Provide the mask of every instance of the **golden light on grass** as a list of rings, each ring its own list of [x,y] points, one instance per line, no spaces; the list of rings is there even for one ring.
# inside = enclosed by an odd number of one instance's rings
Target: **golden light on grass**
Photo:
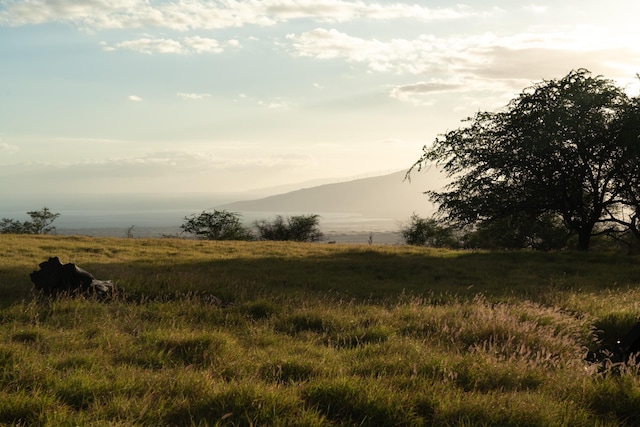
[[[627,423],[640,401],[640,380],[634,367],[617,368],[615,376],[583,359],[597,337],[611,341],[634,325],[640,310],[637,287],[640,267],[635,257],[603,254],[441,251],[401,246],[338,245],[255,242],[213,242],[161,239],[107,239],[76,237],[2,235],[0,242],[7,256],[0,258],[0,283],[4,299],[0,315],[0,423],[17,424],[265,425],[584,425],[617,425]],[[107,303],[81,298],[40,299],[32,294],[28,274],[42,261],[54,255],[85,268],[98,277],[115,281],[121,291]]]

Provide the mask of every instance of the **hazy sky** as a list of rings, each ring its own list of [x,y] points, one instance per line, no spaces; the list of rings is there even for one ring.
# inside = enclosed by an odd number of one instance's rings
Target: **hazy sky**
[[[529,2],[477,0],[456,4],[444,1],[253,0],[0,0],[0,193],[35,192],[90,192],[236,191],[320,178],[335,178],[408,168],[436,135],[459,126],[461,120],[479,110],[493,110],[504,105],[524,88],[542,79],[558,78],[577,68],[587,68],[633,90],[640,70],[640,3],[636,0],[603,2],[563,0]]]

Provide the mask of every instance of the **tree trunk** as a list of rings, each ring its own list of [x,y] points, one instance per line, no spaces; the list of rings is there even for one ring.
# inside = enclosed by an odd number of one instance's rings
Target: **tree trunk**
[[[582,229],[578,231],[578,239],[577,250],[582,251],[588,251],[590,243],[591,235],[591,229]]]

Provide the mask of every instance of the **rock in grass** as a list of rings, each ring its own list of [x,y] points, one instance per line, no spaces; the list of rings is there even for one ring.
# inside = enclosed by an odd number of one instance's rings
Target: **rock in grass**
[[[115,287],[110,280],[98,280],[91,274],[72,263],[62,264],[58,257],[52,257],[48,260],[39,264],[40,269],[31,273],[30,277],[37,290],[48,296],[53,296],[61,294],[73,294],[94,295],[100,298],[105,298],[111,295]]]

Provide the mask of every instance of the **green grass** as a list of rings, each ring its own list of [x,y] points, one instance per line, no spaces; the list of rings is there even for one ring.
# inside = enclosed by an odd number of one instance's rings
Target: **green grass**
[[[373,425],[440,426],[467,425],[593,426],[638,425],[635,415],[640,404],[640,380],[636,366],[598,366],[585,361],[586,354],[601,342],[612,343],[634,325],[640,314],[640,259],[635,256],[610,254],[448,251],[398,246],[339,245],[254,242],[216,242],[158,239],[109,239],[78,237],[0,235],[0,293],[0,425],[291,425],[314,426]],[[101,279],[113,279],[120,291],[107,303],[81,298],[41,299],[33,293],[28,274],[51,255],[80,266]]]

